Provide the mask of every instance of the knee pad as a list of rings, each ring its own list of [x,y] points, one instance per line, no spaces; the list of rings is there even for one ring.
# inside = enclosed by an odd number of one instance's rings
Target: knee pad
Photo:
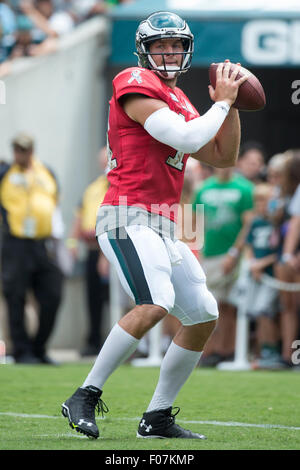
[[[204,309],[209,316],[215,317],[216,320],[219,316],[218,305],[216,300],[212,293],[210,292],[205,284],[203,291],[204,291],[203,298],[203,305]]]
[[[210,321],[217,320],[219,316],[218,307],[217,301],[212,294],[207,288],[206,283],[202,282],[204,283],[199,283],[196,290],[194,290],[194,296],[189,303],[189,307],[184,310],[177,305],[176,305],[171,313],[178,318],[181,322],[183,326],[190,326],[195,324],[208,322]]]

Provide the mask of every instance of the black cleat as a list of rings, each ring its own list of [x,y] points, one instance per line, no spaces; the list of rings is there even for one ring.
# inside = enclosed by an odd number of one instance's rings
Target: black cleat
[[[89,386],[85,388],[78,388],[72,396],[62,404],[62,412],[63,416],[68,418],[70,427],[77,431],[95,439],[99,437],[99,431],[95,419],[95,409],[103,414],[109,411],[106,405],[100,398],[103,392],[94,386]]]
[[[160,410],[156,410],[149,412],[144,413],[138,428],[137,437],[142,438],[172,438],[195,439],[207,439],[204,435],[192,432],[192,431],[184,429],[175,423],[175,416],[179,413],[180,409],[178,407],[176,413],[172,414],[172,407],[168,407],[170,408]]]

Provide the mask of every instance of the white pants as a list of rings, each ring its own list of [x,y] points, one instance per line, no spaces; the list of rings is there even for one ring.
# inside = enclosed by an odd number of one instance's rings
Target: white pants
[[[161,237],[150,227],[139,225],[121,227],[98,236],[98,241],[101,249],[107,258],[114,266],[117,271],[121,283],[126,292],[134,299],[137,305],[152,304],[160,306],[179,319],[183,325],[191,325],[210,321],[218,318],[218,312],[217,303],[213,296],[208,290],[206,284],[206,277],[198,261],[186,244],[178,240],[175,242]]]

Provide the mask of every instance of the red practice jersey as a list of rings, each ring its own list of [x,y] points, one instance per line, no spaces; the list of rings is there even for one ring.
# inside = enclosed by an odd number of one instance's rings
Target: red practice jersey
[[[183,184],[185,165],[189,155],[178,151],[156,140],[145,130],[143,126],[132,120],[124,111],[118,100],[123,96],[130,93],[137,93],[166,102],[170,109],[180,115],[187,121],[192,120],[200,115],[180,88],[170,88],[152,71],[139,67],[127,68],[117,75],[113,81],[113,95],[110,101],[110,105],[108,129],[108,155],[110,171],[107,176],[110,184],[102,205],[119,205],[124,203],[130,206],[140,206],[148,211],[160,214],[174,220],[176,216],[166,208],[179,203]]]

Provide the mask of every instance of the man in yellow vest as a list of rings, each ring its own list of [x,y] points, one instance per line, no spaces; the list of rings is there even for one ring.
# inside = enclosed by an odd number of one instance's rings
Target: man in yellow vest
[[[7,306],[10,333],[13,349],[13,355],[17,363],[42,363],[51,364],[55,363],[46,355],[46,343],[52,332],[57,312],[61,301],[63,277],[62,273],[56,263],[52,242],[53,219],[58,203],[58,188],[56,179],[51,171],[34,156],[34,140],[30,135],[20,133],[12,141],[14,160],[12,164],[2,165],[0,176],[0,202],[2,221],[2,287]],[[34,295],[38,309],[39,323],[37,331],[34,337],[30,337],[26,329],[24,314],[27,294],[31,291]]]
[[[105,173],[97,177],[85,190],[79,205],[76,211],[70,237],[66,242],[75,259],[78,254],[78,247],[80,242],[84,244],[87,249],[87,254],[85,263],[86,296],[88,312],[88,332],[85,346],[81,352],[81,356],[92,356],[98,354],[102,344],[101,331],[104,304],[108,299],[109,295],[108,274],[108,263],[100,249],[95,235],[96,219],[97,212],[100,205],[108,188],[108,181]],[[107,159],[106,146],[99,151],[99,162],[101,170],[104,171],[107,165]]]

